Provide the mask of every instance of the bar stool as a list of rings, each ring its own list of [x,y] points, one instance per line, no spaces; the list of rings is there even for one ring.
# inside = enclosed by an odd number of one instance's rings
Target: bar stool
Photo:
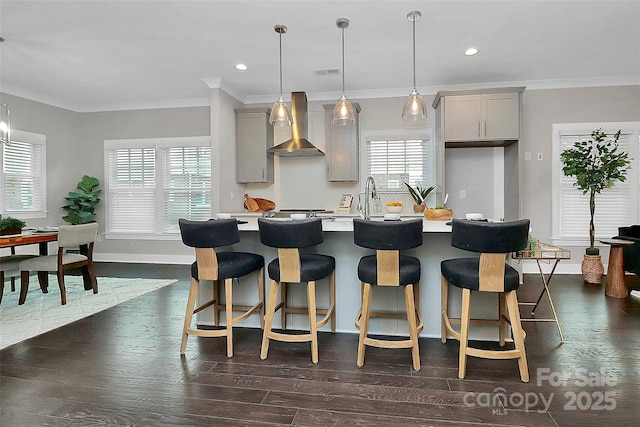
[[[322,219],[318,218],[290,221],[278,221],[259,218],[258,223],[261,242],[267,246],[277,248],[278,257],[268,264],[268,273],[271,283],[267,305],[260,359],[267,359],[270,339],[287,342],[311,342],[312,362],[318,364],[318,353],[317,330],[331,320],[331,332],[335,333],[336,326],[335,307],[335,257],[312,253],[301,253],[299,249],[315,246],[323,242]],[[285,317],[287,313],[307,313],[309,317],[310,330],[309,334],[289,334],[272,331],[273,320],[275,313],[278,309],[282,310],[282,329],[286,329]],[[287,286],[292,283],[307,283],[307,308],[296,308],[287,306]],[[329,276],[329,309],[317,309],[316,304],[315,282]],[[276,305],[278,286],[281,287],[281,303]],[[317,321],[317,315],[325,315],[321,320]]]
[[[466,356],[493,359],[518,359],[521,381],[529,382],[529,376],[524,341],[526,335],[521,324],[516,292],[519,286],[519,276],[517,270],[505,263],[508,255],[526,247],[530,221],[526,219],[510,222],[492,223],[453,219],[452,224],[451,246],[480,254],[480,258],[460,258],[441,261],[442,289],[441,299],[442,309],[441,341],[446,344],[447,332],[460,342],[458,378],[464,378],[466,374]],[[471,291],[499,293],[499,338],[501,347],[505,345],[506,321],[511,324],[513,339],[516,349],[508,350],[488,350],[468,347],[469,324],[474,323],[497,323],[493,321],[471,320],[470,312]],[[448,288],[450,284],[462,289],[462,306],[460,319],[448,318]],[[461,327],[460,333],[454,330],[451,323],[460,321]],[[505,317],[505,300],[508,317]]]
[[[227,337],[227,357],[233,357],[233,325],[246,319],[255,312],[259,312],[261,325],[264,326],[264,258],[257,254],[241,252],[218,252],[215,248],[231,245],[240,241],[239,233],[236,219],[226,219],[203,221],[192,221],[184,219],[178,219],[183,243],[187,246],[195,248],[196,260],[191,267],[191,280],[184,322],[180,352],[184,354],[189,335],[208,337]],[[257,271],[259,299],[257,303],[251,306],[233,305],[232,292],[233,280],[247,275]],[[225,329],[213,330],[201,330],[191,327],[192,315],[210,306],[213,306],[215,327],[219,325],[219,311],[224,310],[226,315],[225,324]],[[213,280],[213,299],[203,304],[196,306],[200,280]],[[224,279],[225,289],[225,304],[221,303],[219,282]],[[233,318],[233,311],[243,311],[241,315]]]
[[[418,337],[423,329],[423,322],[419,307],[419,283],[421,272],[421,264],[417,258],[400,254],[400,250],[410,249],[422,245],[423,223],[422,219],[407,221],[370,221],[356,218],[353,222],[354,228],[354,243],[361,247],[376,250],[376,255],[362,257],[358,265],[358,277],[361,282],[361,306],[355,321],[356,327],[360,332],[357,361],[359,367],[364,365],[365,345],[383,348],[412,348],[413,369],[420,371],[420,362]],[[380,286],[404,286],[406,313],[392,313],[370,312],[373,285]],[[396,318],[407,318],[410,338],[406,340],[388,340],[368,338],[369,319],[373,317]]]

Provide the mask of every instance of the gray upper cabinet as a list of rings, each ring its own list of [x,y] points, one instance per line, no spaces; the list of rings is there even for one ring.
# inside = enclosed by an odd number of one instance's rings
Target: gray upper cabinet
[[[525,88],[506,88],[494,90],[487,90],[485,94],[478,91],[447,91],[439,92],[434,101],[434,108],[438,109],[442,119],[442,137],[445,142],[484,141],[515,141],[519,139],[520,123],[520,103],[521,93]],[[494,145],[507,145],[504,143],[497,143]]]
[[[327,181],[332,182],[357,182],[359,179],[359,117],[360,107],[356,102],[352,105],[356,111],[356,122],[348,125],[340,125],[332,123],[332,116],[334,105],[324,105],[325,115],[326,149]]]
[[[270,108],[247,108],[245,109],[236,109],[236,182],[241,183],[274,183],[273,155],[265,151],[273,146],[273,128],[269,123]]]

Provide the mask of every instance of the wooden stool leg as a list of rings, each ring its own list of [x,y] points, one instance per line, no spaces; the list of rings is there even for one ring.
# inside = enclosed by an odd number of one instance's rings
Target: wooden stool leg
[[[459,356],[459,370],[458,377],[462,379],[466,374],[466,355],[468,344],[468,340],[470,317],[470,303],[471,291],[468,289],[462,289],[462,301],[460,345]]]
[[[192,278],[187,301],[182,337],[180,349],[180,354],[184,354],[186,347],[188,338],[188,334],[187,330],[190,328],[197,297],[199,285],[199,281],[193,278]]]
[[[368,283],[362,283],[363,291],[361,306],[361,314],[360,333],[358,347],[357,364],[358,368],[364,366],[365,348],[365,340],[367,336],[369,318],[370,314],[370,305],[372,297],[372,286]]]
[[[286,323],[287,317],[286,319],[287,311],[287,285],[284,281],[280,283],[281,289],[281,301],[282,305],[281,312],[281,326],[282,330],[286,330]]]
[[[499,295],[499,345],[504,347],[506,337],[507,323],[505,319],[505,294],[501,292]]]
[[[263,360],[267,358],[269,343],[269,338],[268,336],[271,332],[275,310],[278,288],[278,282],[272,279],[271,283],[265,317],[265,325],[264,327],[260,358]]]
[[[335,277],[335,270],[333,270],[329,278],[329,283],[330,303],[330,307],[332,307],[331,322],[331,332],[335,334],[336,330],[336,300]]]
[[[507,308],[509,312],[509,316],[511,323],[513,338],[516,349],[520,352],[520,356],[518,358],[518,363],[520,372],[521,380],[526,383],[529,382],[529,376],[524,339],[524,332],[522,328],[517,299],[516,291],[511,291],[506,293]]]
[[[441,342],[444,344],[447,340],[447,330],[445,320],[448,310],[448,292],[449,284],[447,280],[444,276],[441,276]]]
[[[415,301],[413,285],[405,285],[405,302],[410,338],[412,342],[412,358],[414,370],[420,371],[420,365],[419,346],[418,339]]]
[[[310,327],[311,343],[312,357],[312,361],[315,365],[318,363],[318,352],[317,329],[316,301],[315,286],[315,282],[310,280],[307,284],[308,311]]]
[[[261,268],[257,274],[258,285],[259,301],[261,303],[260,314],[259,313],[261,327],[264,331],[265,321],[265,287],[264,272],[264,268]]]
[[[221,304],[220,295],[220,288],[218,280],[213,280],[212,284],[213,288],[213,298],[214,302],[213,306],[214,316],[214,325],[219,327],[220,323],[220,302]]]
[[[229,359],[233,356],[233,312],[232,293],[232,289],[233,279],[228,277],[225,281],[225,301],[226,327],[227,349],[227,355]]]

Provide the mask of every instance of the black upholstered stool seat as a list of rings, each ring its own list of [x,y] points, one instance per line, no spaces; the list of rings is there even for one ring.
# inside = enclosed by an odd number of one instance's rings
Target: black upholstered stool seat
[[[184,322],[180,353],[184,353],[189,335],[208,337],[227,337],[227,357],[233,357],[233,325],[246,319],[254,313],[259,313],[260,325],[264,326],[264,268],[265,262],[264,257],[258,254],[230,251],[217,253],[216,248],[229,246],[239,242],[240,238],[236,219],[227,219],[203,221],[194,221],[178,219],[183,243],[187,246],[195,248],[196,260],[191,267],[191,283]],[[258,283],[258,301],[252,305],[233,305],[232,293],[234,280],[248,275],[256,272]],[[220,324],[220,311],[225,310],[225,328],[212,330],[198,329],[191,326],[193,315],[209,307],[213,308],[215,327]],[[197,299],[201,280],[211,280],[213,287],[213,299],[197,306]],[[220,281],[224,283],[225,300],[221,302],[220,293]],[[242,313],[234,318],[233,311]]]
[[[361,247],[375,250],[375,255],[364,255],[358,263],[357,272],[361,285],[361,306],[355,321],[356,327],[360,333],[358,347],[357,366],[364,366],[365,346],[385,348],[411,348],[413,366],[416,371],[420,370],[418,337],[424,326],[419,305],[419,282],[421,275],[421,264],[417,258],[400,254],[401,250],[411,249],[422,245],[423,231],[423,219],[386,222],[354,219],[354,243]],[[369,320],[374,317],[407,319],[410,339],[400,340],[368,337]],[[374,287],[403,287],[406,313],[375,312],[371,310],[371,303]]]
[[[402,286],[419,282],[421,275],[421,265],[418,259],[410,256],[400,255],[399,258],[399,285]],[[361,258],[358,265],[358,277],[361,282],[369,283],[372,285],[378,285],[377,268],[377,258],[374,254],[370,256],[366,256]]]
[[[479,258],[460,258],[441,261],[441,274],[447,279],[450,284],[463,289],[469,289],[473,291],[478,291],[480,287],[479,276]],[[518,271],[509,265],[505,265],[504,282],[504,292],[518,289],[519,285],[519,275]]]
[[[277,248],[279,256],[268,264],[268,273],[271,283],[265,318],[265,325],[261,350],[261,360],[267,358],[270,339],[287,342],[311,342],[312,363],[318,363],[318,349],[317,330],[331,320],[331,332],[335,333],[336,326],[335,303],[335,258],[328,255],[301,252],[300,249],[316,246],[323,243],[322,218],[315,218],[292,221],[281,221],[259,218],[258,223],[261,242],[266,246]],[[294,334],[273,331],[273,321],[276,310],[281,310],[281,328],[286,331],[286,313],[309,315],[309,334]],[[307,307],[289,307],[287,299],[287,286],[296,283],[307,284]],[[329,278],[329,308],[317,309],[316,304],[316,281]],[[277,304],[278,287],[281,292],[281,302]],[[325,315],[321,320],[317,320],[317,315]]]
[[[524,343],[526,334],[522,328],[516,292],[519,287],[519,276],[517,271],[506,263],[509,255],[526,247],[530,221],[526,219],[515,221],[494,223],[455,219],[452,222],[451,245],[456,248],[481,254],[479,258],[458,258],[441,261],[441,342],[446,343],[448,333],[460,342],[458,378],[465,378],[466,372],[467,356],[491,359],[517,359],[520,372],[520,377],[523,382],[529,382],[528,368]],[[515,349],[491,350],[469,346],[469,328],[473,323],[498,324],[499,344],[504,347],[508,322],[511,326]],[[495,293],[498,297],[498,320],[484,319],[470,319],[472,292]],[[448,296],[450,284],[462,290],[461,313],[459,318],[450,318],[448,314]],[[459,332],[452,327],[453,323],[461,323]]]
[[[264,267],[265,261],[263,255],[241,252],[217,252],[218,270],[218,280],[223,280],[229,278],[237,278],[242,277],[258,270]],[[198,280],[198,263],[194,262],[191,267],[191,272],[192,278]]]
[[[327,255],[310,253],[300,253],[300,283],[312,281],[317,281],[329,276],[330,273],[335,270],[335,258]],[[280,263],[278,258],[268,264],[268,274],[270,279],[280,282]]]

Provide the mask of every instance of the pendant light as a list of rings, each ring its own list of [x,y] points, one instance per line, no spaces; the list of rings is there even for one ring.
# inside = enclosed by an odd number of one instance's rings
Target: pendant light
[[[349,24],[349,20],[345,18],[339,18],[336,22],[337,27],[341,29],[342,33],[342,95],[334,107],[332,121],[336,124],[345,125],[356,122],[355,112],[351,103],[347,98],[345,94],[345,51],[344,34],[345,28],[348,28]]]
[[[286,25],[276,25],[274,29],[279,35],[279,50],[280,58],[279,62],[280,90],[280,97],[274,104],[271,110],[269,121],[273,126],[278,126],[283,127],[292,125],[293,121],[291,114],[283,98],[282,83],[282,34],[286,33],[287,29]]]
[[[412,11],[407,16],[408,21],[412,22],[413,30],[413,89],[403,109],[402,116],[403,120],[410,121],[418,121],[426,119],[427,113],[426,105],[422,97],[418,92],[416,88],[415,45],[415,24],[421,17],[421,13],[418,11]]]
[[[10,110],[7,104],[0,104],[0,143],[9,145],[11,142],[11,133],[10,114]]]

